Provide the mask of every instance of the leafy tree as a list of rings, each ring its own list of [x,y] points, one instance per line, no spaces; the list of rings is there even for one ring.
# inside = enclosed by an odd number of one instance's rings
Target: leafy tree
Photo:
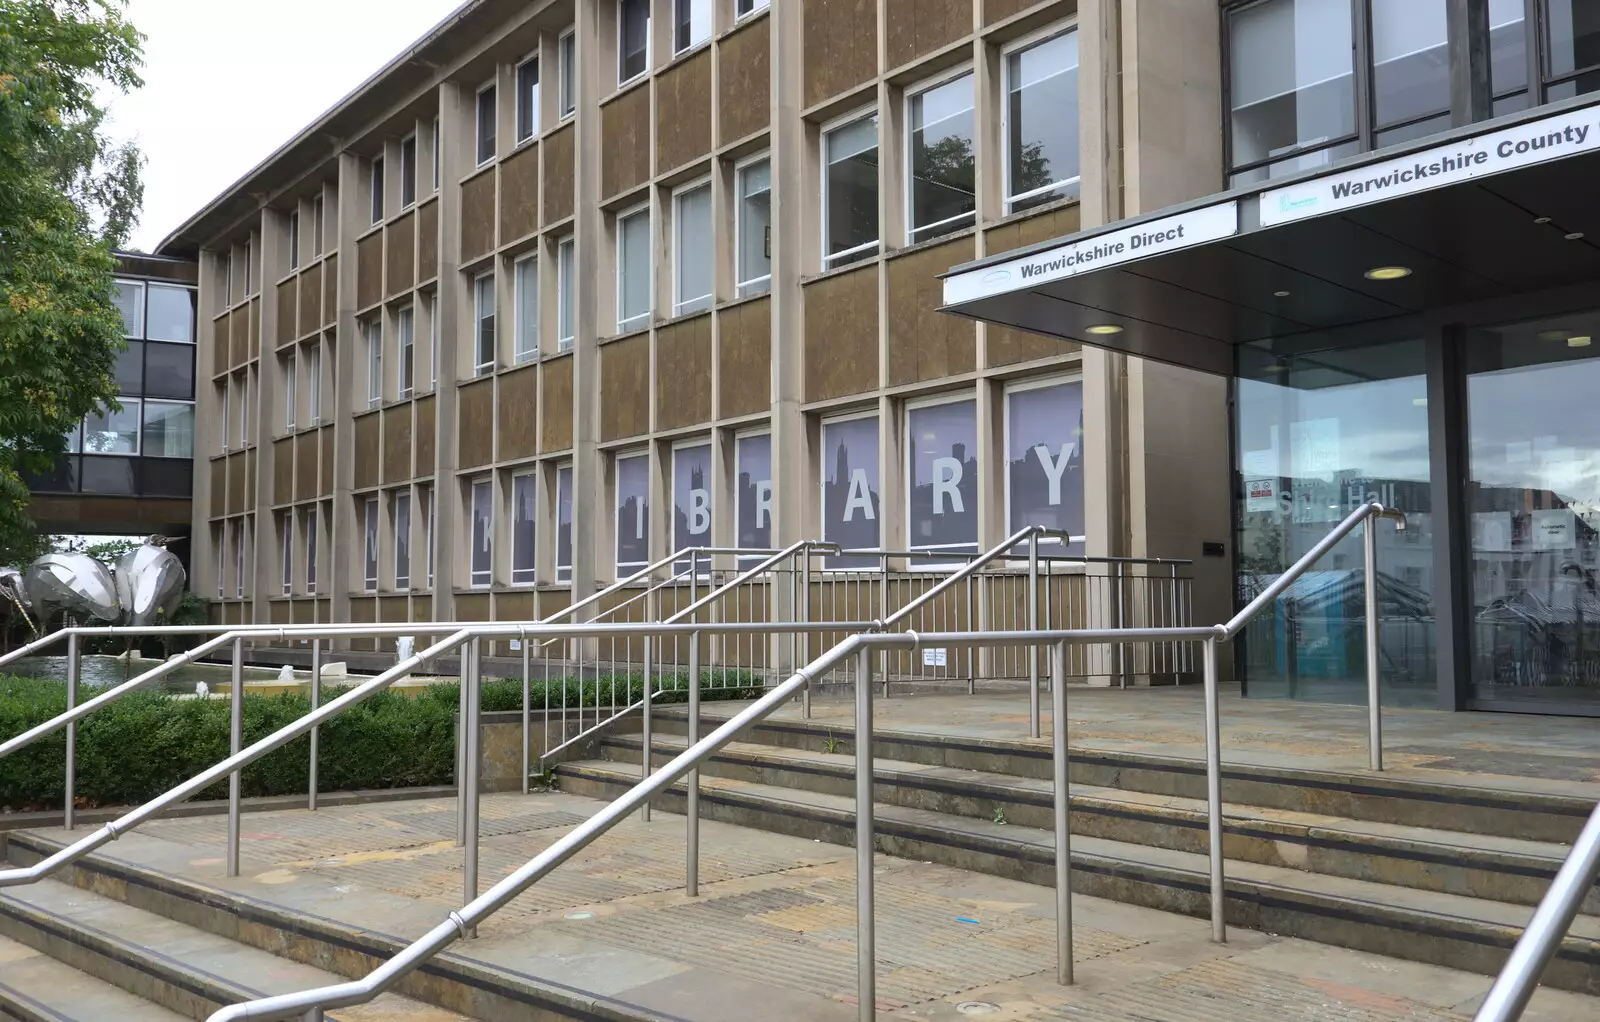
[[[97,84],[125,91],[139,86],[142,36],[122,17],[123,0],[5,0],[0,5],[0,563],[19,563],[38,543],[26,510],[28,491],[21,474],[46,471],[65,448],[65,434],[92,411],[117,407],[112,373],[116,354],[124,345],[122,320],[114,303],[113,249],[124,242],[142,200],[141,155],[131,144],[115,144],[103,131],[105,112],[94,100]]]

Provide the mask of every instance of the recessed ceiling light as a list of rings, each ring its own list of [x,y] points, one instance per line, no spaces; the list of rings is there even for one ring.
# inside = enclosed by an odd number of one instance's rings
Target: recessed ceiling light
[[[1540,225],[1549,224],[1553,218],[1546,216],[1541,216],[1534,219],[1534,223]]]
[[[1568,346],[1573,348],[1588,347],[1591,343],[1591,336],[1583,335],[1585,336],[1574,336],[1567,339]]]
[[[1288,371],[1288,366],[1281,364],[1272,364],[1264,367],[1262,371],[1268,374],[1280,374]]]
[[[1099,324],[1090,326],[1086,329],[1088,333],[1094,335],[1105,336],[1117,334],[1123,332],[1123,327],[1113,324]]]
[[[1564,340],[1568,337],[1568,333],[1563,330],[1547,330],[1540,332],[1536,335],[1538,339],[1549,341],[1557,341]]]
[[[1399,279],[1409,276],[1413,271],[1409,268],[1401,266],[1384,266],[1370,269],[1363,274],[1366,278],[1376,281],[1386,281]]]
[[[1275,292],[1274,293],[1275,297],[1281,298],[1290,296],[1291,292],[1286,290],[1280,290]]]
[[[1585,235],[1583,232],[1573,232],[1565,235],[1565,240],[1574,241],[1583,239]]]

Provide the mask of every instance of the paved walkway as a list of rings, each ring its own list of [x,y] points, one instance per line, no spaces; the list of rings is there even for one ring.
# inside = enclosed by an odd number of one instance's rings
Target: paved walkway
[[[1227,946],[1212,945],[1206,922],[1083,896],[1075,898],[1077,987],[1055,985],[1052,890],[941,866],[878,856],[879,1017],[934,1022],[980,1015],[998,1020],[1133,1022],[1452,1022],[1466,1019],[1489,983],[1485,977],[1235,929]],[[847,1022],[855,1017],[854,852],[839,846],[708,822],[702,825],[702,897],[690,901],[681,890],[684,820],[659,812],[649,825],[631,818],[528,892],[449,953],[696,1022]],[[112,857],[381,933],[417,937],[460,902],[462,852],[454,846],[455,803],[435,800],[252,814],[244,822],[244,874],[229,880],[222,869],[224,818],[155,820],[106,849]],[[482,804],[484,884],[497,881],[601,807],[595,800],[556,794],[487,796]],[[1600,999],[1542,990],[1525,1018],[1532,1022],[1588,1022],[1600,1016]]]

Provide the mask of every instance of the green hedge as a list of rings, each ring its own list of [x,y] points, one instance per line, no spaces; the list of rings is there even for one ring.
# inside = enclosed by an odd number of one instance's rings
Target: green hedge
[[[128,805],[147,801],[227,757],[230,701],[181,699],[167,692],[133,692],[78,723],[77,792],[81,806]],[[318,784],[323,791],[372,789],[453,783],[458,684],[434,685],[414,697],[390,691],[377,693],[321,726]],[[65,733],[59,731],[0,761],[0,811],[22,811],[59,807],[64,786]],[[0,738],[19,734],[66,711],[65,688],[61,682],[0,676]],[[246,797],[304,793],[309,783],[309,737],[302,737],[245,768],[241,782]],[[629,705],[643,695],[641,676],[548,682],[550,707]],[[309,697],[296,693],[245,696],[243,719],[246,746],[310,712]],[[762,692],[759,680],[746,673],[703,674],[703,699],[748,699]],[[496,679],[485,681],[482,703],[485,711],[521,710],[522,682]],[[663,677],[657,699],[667,704],[687,700],[688,676]],[[546,682],[532,682],[533,707],[545,708]],[[225,780],[200,794],[200,798],[226,798]],[[344,690],[329,687],[325,700]]]

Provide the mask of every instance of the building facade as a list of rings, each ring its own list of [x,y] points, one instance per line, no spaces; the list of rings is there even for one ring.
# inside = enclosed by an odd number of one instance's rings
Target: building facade
[[[538,3],[474,0],[176,231],[161,250],[200,260],[200,447],[195,476],[196,582],[223,621],[528,619],[688,545],[779,547],[810,537],[856,547],[986,549],[1033,521],[1071,530],[1089,553],[1194,558],[1199,616],[1222,617],[1231,604],[1225,380],[939,313],[940,275],[951,266],[1213,191],[1223,186],[1220,19],[1211,0],[1155,3],[1000,0],[595,0]]]

